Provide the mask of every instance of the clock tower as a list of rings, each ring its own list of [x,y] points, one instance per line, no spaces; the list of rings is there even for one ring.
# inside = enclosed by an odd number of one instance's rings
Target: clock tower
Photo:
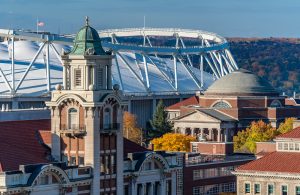
[[[91,166],[93,171],[93,178],[91,184],[91,190],[92,194],[123,194],[123,146],[122,123],[123,110],[127,108],[127,102],[122,101],[117,86],[113,90],[111,72],[112,60],[113,56],[102,48],[100,37],[96,30],[89,25],[88,17],[86,23],[77,34],[71,52],[62,54],[63,68],[63,86],[58,85],[52,93],[51,101],[47,102],[47,106],[51,109],[52,152],[52,157],[57,161],[64,161],[70,165],[83,166]]]

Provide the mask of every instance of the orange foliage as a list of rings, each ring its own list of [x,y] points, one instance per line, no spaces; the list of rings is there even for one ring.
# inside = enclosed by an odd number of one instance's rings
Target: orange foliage
[[[140,144],[141,142],[141,137],[142,133],[140,128],[137,127],[136,116],[128,112],[124,112],[123,119],[123,136],[128,139],[136,143]]]

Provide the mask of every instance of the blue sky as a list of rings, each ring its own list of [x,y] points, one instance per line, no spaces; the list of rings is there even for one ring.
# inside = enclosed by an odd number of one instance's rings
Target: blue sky
[[[143,27],[143,17],[146,16],[146,26],[151,27],[169,27],[199,29],[215,32],[223,36],[232,37],[236,36],[243,37],[300,37],[300,0],[104,0],[1,0],[0,9],[0,28],[35,29],[35,25],[37,18],[46,23],[42,29],[56,33],[74,33],[84,24],[84,16],[88,15],[93,26],[98,29],[112,28]]]

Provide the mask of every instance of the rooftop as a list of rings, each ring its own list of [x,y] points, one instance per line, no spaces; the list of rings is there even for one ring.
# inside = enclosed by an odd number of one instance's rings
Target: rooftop
[[[269,82],[262,78],[254,74],[250,71],[244,69],[240,69],[238,70],[233,72],[221,78],[215,82],[206,90],[205,95],[220,95],[243,96],[277,96],[279,95],[277,91],[271,86]]]
[[[289,132],[282,134],[277,136],[276,139],[300,139],[300,127],[298,127],[294,129]]]
[[[300,153],[296,152],[272,152],[259,159],[250,162],[237,168],[236,172],[267,172],[286,173],[295,173],[299,174],[300,172]]]
[[[178,110],[181,108],[179,107],[193,105],[197,105],[199,104],[199,100],[197,96],[193,96],[191,97],[186,99],[170,106],[165,109],[168,110]]]

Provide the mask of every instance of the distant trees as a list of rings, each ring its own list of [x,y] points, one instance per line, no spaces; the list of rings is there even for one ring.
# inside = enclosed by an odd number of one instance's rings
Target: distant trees
[[[234,145],[234,149],[235,151],[244,152],[249,152],[254,153],[256,150],[256,142],[270,141],[278,135],[284,133],[291,131],[293,128],[293,118],[288,118],[282,123],[281,123],[278,129],[274,128],[269,124],[266,123],[261,120],[252,122],[250,126],[244,130],[241,131],[237,133],[237,135],[233,137]]]
[[[151,142],[154,146],[154,150],[174,151],[180,151],[189,152],[190,150],[190,142],[195,141],[196,139],[196,138],[191,136],[177,133],[166,133],[168,134],[164,134],[162,137],[153,139]]]
[[[123,119],[123,136],[128,139],[136,143],[141,144],[142,140],[142,133],[141,129],[137,126],[136,116],[128,112],[124,112]]]
[[[162,100],[160,100],[157,105],[156,110],[153,117],[153,120],[150,121],[151,127],[151,128],[148,133],[149,138],[155,138],[160,137],[166,133],[168,133],[172,131],[173,126],[171,122],[169,120],[168,122],[167,112],[165,111],[165,107]]]

